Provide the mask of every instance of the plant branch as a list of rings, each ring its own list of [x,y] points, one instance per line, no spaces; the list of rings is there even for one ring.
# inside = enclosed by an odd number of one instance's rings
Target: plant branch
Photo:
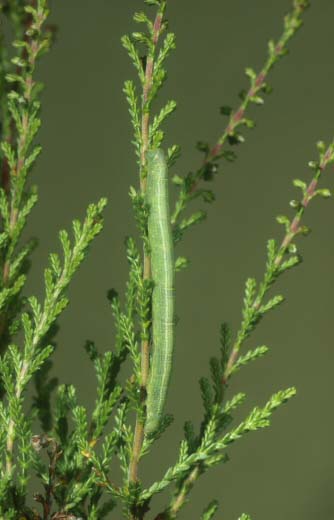
[[[286,233],[281,243],[274,259],[271,272],[266,274],[268,275],[261,286],[252,304],[251,309],[253,315],[251,319],[255,319],[255,315],[259,312],[264,296],[273,281],[280,273],[280,266],[285,255],[288,251],[293,239],[299,234],[307,234],[310,230],[305,226],[301,226],[301,220],[307,207],[312,199],[317,195],[321,195],[325,197],[331,196],[329,190],[325,189],[321,190],[317,190],[318,183],[323,172],[328,165],[334,161],[334,140],[325,151],[324,142],[319,142],[318,146],[320,153],[320,163],[309,162],[310,167],[315,170],[315,174],[307,187],[303,181],[295,180],[294,184],[302,189],[303,193],[303,199],[299,202],[292,200],[290,205],[296,208],[297,212],[291,223],[285,216],[279,216],[277,220],[286,225]],[[224,375],[222,381],[222,385],[226,384],[237,361],[241,344],[244,338],[243,331],[239,331],[237,339],[233,347],[227,363]]]
[[[22,319],[25,336],[24,348],[22,358],[18,357],[18,352],[12,347],[7,358],[12,357],[15,369],[15,380],[6,385],[13,388],[12,402],[9,407],[8,427],[6,434],[6,476],[10,478],[13,468],[13,452],[16,435],[16,417],[22,405],[22,395],[25,388],[32,375],[52,352],[52,347],[45,347],[42,352],[38,352],[38,347],[57,317],[67,305],[68,301],[64,293],[72,277],[83,260],[88,246],[92,240],[102,229],[101,213],[106,203],[106,199],[101,199],[97,205],[91,204],[88,208],[86,218],[82,227],[79,221],[74,221],[75,242],[72,250],[66,231],[61,231],[60,236],[64,252],[64,266],[60,268],[60,261],[57,255],[51,255],[51,267],[45,270],[46,292],[43,310],[34,297],[29,298],[29,302],[33,312],[33,324],[28,314],[23,314]],[[4,371],[6,368],[6,360],[2,360],[0,366]]]
[[[4,291],[14,285],[17,280],[13,277],[12,268],[16,246],[19,240],[24,221],[37,199],[37,194],[31,194],[30,205],[25,200],[25,187],[27,174],[41,150],[37,145],[31,153],[30,146],[40,125],[40,121],[37,115],[39,104],[35,99],[35,88],[37,84],[33,79],[37,58],[49,48],[49,35],[41,29],[48,15],[45,1],[38,1],[36,8],[29,5],[15,21],[16,34],[22,36],[23,40],[17,39],[13,44],[18,50],[18,55],[11,60],[16,67],[16,74],[6,74],[6,80],[14,85],[8,96],[8,107],[10,118],[6,136],[2,144],[2,150],[4,154],[2,168],[2,177],[3,197],[6,197],[6,211],[2,208],[2,215],[4,223],[4,232],[8,235],[2,270],[2,287]],[[3,307],[0,317],[0,339],[4,334],[6,327],[9,299],[7,305]],[[24,282],[22,277],[22,283],[9,295],[13,297],[18,293]],[[20,265],[32,247],[28,248],[20,261]],[[13,146],[14,134],[17,134],[16,150]],[[22,205],[26,202],[26,208]]]
[[[182,478],[184,479],[187,473],[192,473],[193,469],[199,464],[203,464],[206,468],[214,465],[223,460],[222,452],[232,443],[239,439],[245,434],[251,431],[255,431],[269,426],[272,412],[296,394],[295,388],[288,388],[288,389],[274,393],[263,408],[255,407],[241,423],[222,437],[218,439],[214,439],[211,433],[208,428],[206,437],[196,451],[190,454],[186,451],[181,454],[179,460],[175,466],[169,468],[164,475],[161,481],[155,483],[148,489],[142,490],[141,497],[142,501],[149,500],[156,494],[161,492],[173,481],[178,481]],[[186,495],[186,490],[183,486],[180,493],[173,502],[178,511],[184,502]],[[156,518],[165,519],[170,519],[168,508]],[[190,490],[198,475],[194,472],[191,479],[187,482]]]
[[[310,162],[309,166],[316,171],[308,186],[297,178],[294,182],[295,186],[301,188],[303,193],[302,201],[298,202],[294,200],[289,203],[298,211],[292,221],[288,223],[287,217],[278,216],[278,221],[284,223],[287,229],[286,233],[274,257],[268,265],[268,269],[265,275],[264,280],[259,290],[250,307],[249,318],[244,320],[228,359],[221,383],[222,387],[222,400],[227,383],[235,368],[239,357],[239,351],[242,343],[249,331],[247,329],[252,321],[256,324],[257,314],[261,308],[264,296],[276,277],[289,267],[288,262],[282,270],[281,265],[285,254],[288,252],[294,238],[299,234],[306,234],[309,230],[305,226],[301,226],[301,220],[306,209],[312,198],[318,195],[325,197],[330,195],[329,190],[325,189],[317,189],[321,175],[329,164],[334,162],[334,140],[326,150],[323,142],[318,142],[318,148],[320,152],[320,162]],[[196,481],[203,472],[200,461],[195,464],[190,466],[188,472],[182,481],[181,488],[171,502],[167,509],[158,515],[154,520],[172,520],[176,518],[178,511],[182,508],[186,501],[188,496]],[[278,304],[282,300],[276,300]]]
[[[142,105],[141,134],[140,173],[140,185],[142,196],[146,191],[146,155],[149,145],[150,107],[149,99],[153,84],[153,75],[155,54],[161,29],[165,5],[163,5],[158,8],[153,27],[152,42],[152,47],[147,58],[145,70],[145,76],[143,88]],[[138,479],[138,466],[141,452],[144,440],[144,421],[137,413],[132,453],[129,469],[129,482],[136,482]],[[141,392],[143,404],[144,404],[146,397],[149,372],[149,356],[150,344],[148,339],[143,339],[141,346]],[[151,261],[150,256],[144,246],[144,260],[143,279],[148,281],[151,277]]]
[[[287,45],[296,32],[302,25],[302,14],[308,6],[308,0],[294,0],[292,11],[285,16],[284,21],[284,30],[276,44],[271,40],[269,43],[268,57],[264,65],[258,74],[250,68],[246,68],[246,74],[250,79],[250,86],[248,90],[241,95],[243,100],[238,109],[234,111],[229,107],[222,107],[222,113],[229,116],[228,123],[223,133],[213,147],[204,146],[205,158],[201,166],[194,174],[190,174],[187,182],[179,183],[181,186],[181,192],[175,206],[171,219],[172,226],[176,224],[181,214],[186,207],[187,203],[198,195],[197,190],[202,179],[211,179],[213,174],[217,172],[217,166],[214,162],[223,157],[229,160],[234,160],[235,156],[234,151],[228,154],[223,152],[223,148],[227,142],[232,145],[238,144],[244,141],[244,137],[236,131],[240,126],[253,127],[255,123],[244,116],[251,103],[260,104],[264,102],[260,94],[262,92],[271,92],[266,82],[266,78],[276,62],[288,52]]]

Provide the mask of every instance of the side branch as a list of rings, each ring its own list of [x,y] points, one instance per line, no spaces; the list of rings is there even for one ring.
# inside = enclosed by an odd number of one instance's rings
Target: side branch
[[[308,165],[316,172],[308,185],[299,179],[294,179],[294,185],[302,189],[303,196],[300,202],[294,200],[290,203],[296,210],[295,216],[290,223],[287,217],[280,216],[277,220],[286,225],[286,233],[279,247],[273,246],[273,241],[269,241],[271,248],[269,254],[267,267],[263,281],[260,285],[256,295],[255,292],[255,280],[249,279],[246,288],[245,306],[243,312],[244,317],[236,339],[227,359],[226,366],[221,379],[221,402],[223,399],[228,381],[238,366],[240,349],[243,343],[264,313],[278,304],[282,301],[282,297],[275,297],[269,302],[263,303],[264,297],[273,283],[281,273],[297,264],[300,261],[295,255],[283,261],[286,253],[291,252],[291,247],[294,253],[296,249],[292,241],[298,234],[307,234],[309,230],[306,226],[301,225],[301,220],[311,199],[319,195],[327,198],[330,194],[328,189],[318,189],[319,180],[326,167],[334,161],[334,140],[327,149],[322,141],[317,144],[320,152],[320,162],[312,162]],[[158,515],[154,520],[174,520],[180,510],[186,502],[189,493],[197,480],[203,472],[202,460],[193,460],[185,475],[183,471],[179,490],[167,508]],[[209,437],[211,447],[215,433],[213,426],[212,438],[208,433],[210,429],[210,422],[215,423],[214,414],[208,418],[201,440],[201,447],[205,441],[205,436]],[[190,455],[196,459],[197,450]]]
[[[244,126],[251,128],[256,124],[251,119],[246,118],[246,113],[251,103],[261,105],[264,101],[261,96],[262,92],[271,92],[270,87],[265,83],[268,75],[274,66],[288,51],[287,45],[291,39],[302,25],[302,16],[305,10],[308,6],[308,0],[294,0],[292,11],[285,16],[283,33],[277,42],[270,41],[267,60],[258,74],[251,68],[246,68],[246,74],[250,80],[250,86],[248,90],[239,94],[242,98],[242,103],[234,112],[231,107],[225,106],[221,108],[221,113],[230,117],[223,133],[211,148],[205,142],[203,148],[198,148],[205,152],[205,157],[202,164],[195,173],[188,174],[188,177],[179,183],[181,186],[181,191],[171,218],[171,222],[174,226],[179,219],[180,215],[185,209],[189,201],[194,199],[201,192],[198,188],[201,180],[211,179],[217,171],[217,161],[222,158],[231,161],[235,159],[235,153],[230,150],[224,152],[224,148],[227,143],[233,146],[243,142],[244,138],[237,128]]]
[[[254,314],[258,312],[261,306],[267,289],[272,282],[279,273],[280,266],[285,255],[288,251],[293,239],[299,234],[307,234],[310,230],[305,226],[301,226],[301,220],[307,207],[312,199],[318,194],[327,197],[329,194],[328,190],[317,190],[318,185],[321,175],[325,169],[334,159],[334,140],[325,151],[323,142],[317,143],[321,153],[320,162],[316,163],[311,162],[309,166],[316,170],[314,176],[307,187],[302,185],[302,181],[296,180],[295,185],[303,188],[303,197],[301,202],[293,201],[290,204],[297,209],[297,213],[290,224],[285,217],[278,217],[278,221],[286,225],[286,233],[279,247],[273,262],[273,269],[268,278],[267,282],[262,285],[253,303],[251,308]],[[233,347],[227,363],[222,382],[224,386],[227,382],[237,360],[243,337],[240,333]]]

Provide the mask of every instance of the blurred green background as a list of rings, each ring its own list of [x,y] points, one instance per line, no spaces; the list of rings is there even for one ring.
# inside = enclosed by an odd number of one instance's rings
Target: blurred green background
[[[38,77],[47,84],[43,97],[41,141],[44,150],[32,179],[39,186],[40,200],[30,219],[27,233],[41,238],[25,293],[43,295],[43,271],[49,252],[58,249],[58,229],[69,226],[72,218],[81,218],[89,202],[108,196],[104,231],[93,244],[90,254],[70,288],[70,305],[61,318],[54,367],[61,381],[76,385],[82,403],[94,403],[95,375],[82,347],[87,339],[94,339],[101,350],[112,347],[114,330],[106,293],[113,286],[122,294],[127,275],[123,237],[136,232],[128,193],[130,184],[139,185],[127,107],[122,91],[123,81],[136,75],[120,42],[120,36],[133,30],[132,13],[143,8],[143,1],[53,0],[51,21],[59,26],[58,42],[40,64]],[[293,214],[287,203],[299,194],[290,181],[294,178],[311,179],[307,161],[317,158],[316,140],[332,140],[334,115],[333,0],[316,0],[305,16],[305,25],[290,45],[291,53],[276,66],[268,81],[275,89],[262,106],[250,111],[258,126],[247,134],[246,143],[239,148],[236,164],[224,163],[212,186],[218,200],[208,208],[208,220],[190,231],[176,252],[191,258],[191,268],[176,275],[177,330],[175,362],[167,409],[175,413],[175,421],[141,469],[145,484],[160,476],[176,458],[184,419],[201,420],[202,410],[197,380],[208,373],[208,359],[217,352],[220,321],[229,320],[235,333],[239,325],[244,286],[247,276],[263,277],[267,238],[282,238],[282,227],[274,221],[277,213]],[[218,498],[222,506],[217,518],[236,520],[242,512],[249,512],[254,520],[328,520],[334,518],[333,401],[334,345],[332,327],[334,320],[333,286],[334,234],[334,201],[316,200],[308,208],[304,221],[313,231],[309,237],[297,241],[305,262],[284,276],[273,290],[285,295],[287,302],[265,318],[247,344],[248,349],[264,343],[270,347],[269,355],[238,373],[231,384],[228,396],[243,390],[249,396],[238,417],[244,416],[253,404],[264,404],[273,391],[296,384],[299,395],[274,415],[272,428],[247,436],[229,450],[231,461],[205,475],[196,485],[189,502],[180,515],[181,520],[197,519],[210,499]],[[218,112],[222,104],[238,105],[238,92],[248,84],[243,72],[246,65],[259,69],[265,60],[267,41],[280,36],[283,16],[292,3],[288,0],[273,1],[217,0],[197,1],[169,1],[170,29],[177,34],[177,49],[169,61],[169,78],[159,102],[172,97],[178,101],[178,109],[166,127],[168,145],[179,142],[184,153],[171,173],[183,174],[199,165],[202,157],[193,146],[199,138],[214,143],[227,122]],[[324,176],[322,187],[334,188],[333,166]],[[166,496],[160,496],[148,518],[153,518]],[[204,205],[195,202],[191,209],[196,210]]]

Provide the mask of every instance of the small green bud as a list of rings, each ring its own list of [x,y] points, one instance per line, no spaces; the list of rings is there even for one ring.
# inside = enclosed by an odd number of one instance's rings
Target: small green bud
[[[17,101],[20,97],[20,95],[15,91],[13,90],[8,93],[8,98],[12,100],[17,99]],[[24,99],[23,97],[22,99]]]
[[[299,208],[300,210],[301,204],[299,201],[295,200],[291,200],[290,203],[289,203],[291,207],[298,210]]]
[[[288,217],[284,215],[278,215],[276,218],[276,219],[279,224],[290,225],[290,221]]]
[[[149,20],[144,12],[136,12],[133,16],[133,20],[136,22],[141,23],[147,23]]]
[[[309,160],[308,165],[311,169],[317,170],[319,167],[319,166],[318,162],[314,161],[310,161]]]
[[[288,250],[288,253],[293,254],[297,253],[297,249],[296,244],[292,243],[290,243],[287,250]]]
[[[24,7],[25,12],[26,12],[32,15],[33,17],[36,13],[36,9],[33,6],[29,5],[28,5]]]
[[[330,190],[326,188],[322,188],[324,189],[319,189],[315,191],[316,195],[319,195],[325,198],[328,198],[332,196],[332,194]]]
[[[316,145],[318,150],[320,151],[318,152],[325,152],[326,147],[324,142],[320,140],[321,141],[318,141]]]
[[[253,81],[255,81],[256,77],[256,73],[253,68],[247,67],[245,70],[245,72],[246,76],[247,76]]]
[[[296,187],[302,188],[303,192],[307,189],[307,184],[303,181],[299,179],[294,179],[293,181],[293,185]]]
[[[244,118],[242,121],[248,129],[249,128],[254,128],[256,125],[255,121],[251,119],[247,118]]]
[[[188,266],[190,262],[187,258],[183,257],[178,257],[175,262],[175,271],[179,271],[187,267],[189,267]]]
[[[172,179],[172,182],[176,185],[180,185],[184,184],[184,179],[181,177],[177,175],[174,175]]]
[[[304,234],[302,235],[306,236],[311,233],[311,228],[307,227],[309,226],[304,225],[299,228],[299,233]]]
[[[131,185],[129,191],[129,195],[131,198],[135,198],[137,195],[137,193],[134,187],[132,186]]]
[[[146,38],[145,34],[138,32],[133,32],[132,34],[132,38],[136,41],[142,43],[146,43],[147,41],[147,36]]]
[[[238,132],[234,132],[230,134],[227,136],[228,142],[231,146],[236,145],[240,143],[245,141],[244,137],[239,133]]]
[[[21,58],[17,56],[13,58],[12,57],[11,62],[15,65],[16,65],[20,67],[24,67],[26,64],[26,62]]]
[[[20,40],[16,40],[12,42],[12,45],[16,48],[26,47],[27,46],[27,42]]]
[[[14,82],[18,82],[22,84],[24,84],[24,80],[23,77],[16,74],[6,74],[5,78],[6,78],[7,81],[12,83]]]
[[[264,99],[259,96],[254,96],[250,98],[250,101],[258,105],[260,105],[264,104]]]
[[[268,48],[269,54],[270,56],[274,56],[275,54],[275,42],[272,40],[271,39],[268,43]]]
[[[288,217],[284,215],[279,215],[276,217],[276,221],[280,224],[284,225],[286,233],[288,233],[290,229],[291,224],[290,221]]]

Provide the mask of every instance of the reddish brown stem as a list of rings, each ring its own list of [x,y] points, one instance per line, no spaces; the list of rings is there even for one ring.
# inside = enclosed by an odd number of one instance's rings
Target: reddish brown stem
[[[275,258],[274,265],[277,269],[279,267],[286,252],[293,239],[300,231],[300,224],[305,210],[314,196],[316,192],[321,174],[329,163],[333,160],[334,152],[334,144],[332,143],[328,148],[326,152],[323,156],[315,175],[310,182],[306,190],[299,208],[288,229],[282,241]],[[240,346],[239,342],[236,342],[230,354],[222,380],[222,385],[225,386],[230,376],[232,370],[238,358]],[[252,307],[255,311],[258,310],[262,302],[262,297],[258,296],[255,299]]]
[[[273,55],[270,55],[262,70],[258,74],[253,84],[249,89],[242,103],[236,111],[231,115],[226,128],[223,133],[214,146],[210,150],[201,167],[197,172],[197,177],[194,181],[189,191],[190,195],[196,191],[201,180],[201,172],[206,165],[218,158],[227,139],[234,133],[236,129],[241,123],[247,108],[250,103],[252,98],[257,95],[265,83],[267,77],[273,66],[282,54],[289,40],[297,30],[287,30],[285,26],[283,33],[279,40],[275,46]],[[301,5],[295,5],[290,17],[296,21],[299,20],[306,7],[306,3],[305,6]]]
[[[147,58],[145,73],[145,80],[143,90],[143,94],[141,130],[142,139],[141,158],[140,187],[143,195],[146,191],[146,177],[142,174],[145,170],[146,160],[146,154],[148,150],[149,142],[149,129],[150,115],[147,104],[151,92],[153,81],[154,53]],[[136,482],[138,479],[138,469],[140,456],[144,440],[144,424],[141,417],[137,416],[136,421],[132,453],[129,470],[129,482]],[[141,351],[141,391],[143,406],[146,399],[147,388],[149,372],[149,357],[150,345],[149,340],[142,340]],[[158,12],[155,19],[154,25],[153,42],[155,48],[158,42],[162,21],[162,14]],[[151,279],[151,259],[144,249],[144,257],[143,280]]]

